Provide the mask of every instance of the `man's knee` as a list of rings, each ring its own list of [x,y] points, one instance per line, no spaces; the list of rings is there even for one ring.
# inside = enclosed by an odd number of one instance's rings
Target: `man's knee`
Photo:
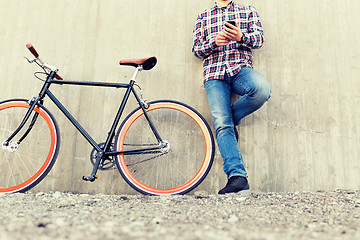
[[[257,96],[255,97],[259,100],[258,101],[265,103],[271,96],[271,90],[270,86],[267,81],[263,83],[262,84],[258,89],[257,92]]]
[[[259,78],[258,78],[254,85],[252,90],[251,90],[249,95],[257,105],[261,105],[265,103],[271,96],[271,89],[269,84],[267,80],[263,77]]]

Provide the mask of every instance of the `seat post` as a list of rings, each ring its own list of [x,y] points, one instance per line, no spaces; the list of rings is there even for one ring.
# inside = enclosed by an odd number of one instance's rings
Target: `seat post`
[[[140,66],[136,67],[135,71],[132,78],[131,79],[131,80],[136,81],[137,74],[141,71],[143,70],[143,66],[142,65],[138,65]]]

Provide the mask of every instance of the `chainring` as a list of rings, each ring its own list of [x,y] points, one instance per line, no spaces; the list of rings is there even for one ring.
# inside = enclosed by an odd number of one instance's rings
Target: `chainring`
[[[100,162],[99,169],[100,170],[105,171],[103,170],[108,170],[115,169],[115,157],[113,156],[108,156]],[[98,152],[96,149],[93,149],[90,155],[90,160],[94,167],[96,160],[96,159],[99,153]],[[100,143],[99,146],[103,151],[105,144],[105,143]],[[113,149],[114,145],[112,143],[110,146],[110,150],[113,151]]]

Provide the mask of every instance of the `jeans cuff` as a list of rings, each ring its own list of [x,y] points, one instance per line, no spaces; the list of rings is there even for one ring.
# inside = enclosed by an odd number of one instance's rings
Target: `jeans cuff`
[[[229,180],[230,178],[235,176],[239,176],[247,178],[249,177],[247,175],[239,174],[233,174],[229,176],[228,177]]]

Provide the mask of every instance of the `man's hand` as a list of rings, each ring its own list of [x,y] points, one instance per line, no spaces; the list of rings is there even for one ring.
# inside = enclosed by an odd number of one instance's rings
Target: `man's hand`
[[[235,25],[235,26],[227,22],[226,21],[223,31],[223,35],[230,41],[241,41],[243,35],[240,29],[237,24],[236,22]]]
[[[230,40],[225,36],[223,32],[221,32],[216,36],[215,41],[215,42],[218,47],[223,46],[225,46],[229,44]]]

